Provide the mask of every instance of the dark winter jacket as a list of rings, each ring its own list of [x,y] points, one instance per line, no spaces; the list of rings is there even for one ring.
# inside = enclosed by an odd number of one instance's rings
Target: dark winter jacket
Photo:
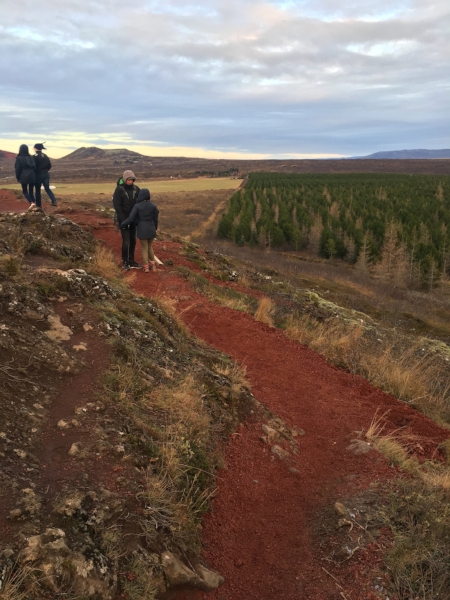
[[[155,239],[158,226],[158,219],[159,213],[158,209],[154,203],[150,201],[150,191],[144,187],[139,193],[136,204],[127,220],[121,223],[121,227],[125,227],[133,223],[137,223],[137,237],[140,239]]]
[[[116,211],[117,221],[119,225],[129,217],[132,210],[136,203],[140,188],[134,184],[131,186],[126,186],[122,178],[118,179],[117,186],[112,197],[113,205]]]
[[[35,171],[36,167],[33,157],[29,155],[28,149],[28,145],[21,145],[15,163],[15,168],[16,178],[19,183],[24,184],[34,184],[36,181]]]
[[[51,162],[47,155],[46,155],[41,152],[37,152],[35,156],[34,155],[34,159],[36,166],[36,180],[43,180],[47,176],[49,171],[52,167]]]

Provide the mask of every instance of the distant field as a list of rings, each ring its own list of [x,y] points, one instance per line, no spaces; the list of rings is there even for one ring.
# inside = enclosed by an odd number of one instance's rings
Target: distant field
[[[140,188],[147,187],[150,191],[155,193],[162,192],[190,192],[212,190],[237,189],[243,181],[239,179],[221,178],[198,178],[181,180],[177,179],[172,179],[156,181],[136,181]],[[64,183],[60,184],[51,182],[55,187],[55,196],[85,194],[112,194],[115,188],[115,182],[107,183]],[[11,185],[0,185],[4,189],[22,189],[18,183]]]

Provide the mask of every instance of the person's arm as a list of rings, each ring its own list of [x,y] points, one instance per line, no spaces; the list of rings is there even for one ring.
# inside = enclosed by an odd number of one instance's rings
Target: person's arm
[[[48,156],[47,157],[47,161],[48,163],[47,170],[50,171],[52,167],[51,162]]]
[[[122,204],[122,196],[121,191],[118,185],[113,195],[113,204],[115,211],[116,209],[117,219],[120,226],[125,219],[125,215],[123,211]]]
[[[159,211],[155,205],[154,217],[153,218],[155,226],[155,230],[159,229],[158,228],[158,225]]]
[[[16,178],[19,183],[20,181],[20,177],[22,164],[18,157],[17,156],[15,163],[15,168]]]
[[[124,228],[135,222],[137,219],[138,214],[138,210],[137,205],[135,205],[132,210],[129,217],[122,222],[121,222],[119,227]]]

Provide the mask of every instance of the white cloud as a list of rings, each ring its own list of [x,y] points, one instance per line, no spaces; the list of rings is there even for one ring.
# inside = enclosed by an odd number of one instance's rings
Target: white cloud
[[[83,131],[102,139],[98,132],[107,131],[114,135],[126,124],[131,140],[156,140],[169,147],[197,148],[212,151],[247,151],[272,154],[325,153],[361,154],[383,146],[412,147],[450,146],[445,132],[449,130],[450,8],[447,1],[437,0],[431,5],[412,0],[394,3],[385,1],[289,0],[203,0],[189,5],[180,0],[169,0],[163,4],[155,0],[114,0],[92,1],[21,0],[4,12],[0,29],[0,90],[7,109],[1,108],[5,134],[16,136],[21,132],[47,137],[58,131]]]

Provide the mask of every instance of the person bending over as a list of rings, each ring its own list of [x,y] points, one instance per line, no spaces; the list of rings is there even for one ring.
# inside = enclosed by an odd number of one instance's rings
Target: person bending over
[[[34,208],[35,206],[35,199],[33,193],[33,189],[36,181],[35,172],[35,163],[33,158],[29,153],[28,145],[22,144],[19,149],[19,154],[16,156],[15,165],[16,180],[21,184],[23,194],[29,203],[29,209]]]
[[[141,243],[143,267],[143,271],[148,273],[150,269],[155,269],[155,258],[152,245],[155,238],[158,225],[159,210],[156,206],[150,199],[150,191],[144,187],[138,194],[137,201],[128,218],[122,222],[121,227],[125,228],[133,223],[137,223],[137,236]]]
[[[136,178],[134,174],[131,170],[126,170],[118,181],[113,196],[113,203],[116,213],[117,222],[121,232],[122,238],[122,255],[123,269],[128,270],[131,268],[140,268],[140,265],[135,261],[134,256],[136,241],[136,226],[134,222],[129,224],[129,226],[122,228],[122,224],[130,215],[132,210],[135,205],[140,189],[135,183]]]
[[[50,177],[49,172],[52,166],[49,158],[41,150],[46,149],[42,143],[36,143],[34,146],[35,154],[34,159],[36,166],[36,190],[35,194],[37,207],[41,207],[41,186],[43,185],[46,193],[50,199],[52,206],[56,206],[57,204],[56,199],[50,187]]]

